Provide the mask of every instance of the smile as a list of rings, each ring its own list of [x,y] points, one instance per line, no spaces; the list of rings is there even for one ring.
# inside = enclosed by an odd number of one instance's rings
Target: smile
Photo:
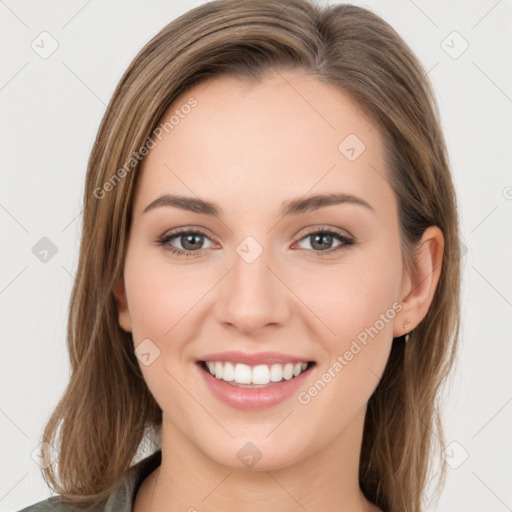
[[[215,361],[202,361],[204,369],[217,379],[222,380],[236,386],[249,387],[262,387],[289,380],[297,377],[308,368],[308,362],[296,363],[286,363],[284,364],[276,363],[269,365],[265,364],[261,364],[254,366],[239,363]]]
[[[252,411],[259,410],[275,406],[296,395],[302,389],[307,387],[306,383],[313,371],[316,363],[312,361],[276,362],[275,361],[263,364],[260,357],[256,364],[235,363],[230,361],[208,360],[198,360],[196,366],[211,395],[221,402],[233,408]]]

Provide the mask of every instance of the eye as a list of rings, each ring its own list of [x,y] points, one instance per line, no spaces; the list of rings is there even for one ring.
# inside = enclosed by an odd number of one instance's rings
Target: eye
[[[212,243],[212,242],[206,233],[200,230],[184,229],[165,234],[156,241],[157,245],[162,246],[167,250],[177,255],[194,256],[205,248],[203,246],[205,239]],[[170,243],[176,239],[177,248],[173,243]]]
[[[213,243],[210,237],[203,231],[199,229],[182,228],[166,234],[156,240],[156,244],[163,247],[171,253],[181,256],[197,256],[205,249],[213,247]],[[310,231],[297,242],[297,244],[305,243],[306,247],[299,245],[301,249],[305,249],[321,255],[326,254],[331,254],[354,244],[355,241],[342,232],[331,228],[317,228]],[[203,247],[206,240],[210,245]]]
[[[316,229],[307,233],[298,243],[305,243],[306,247],[303,246],[300,248],[312,250],[318,253],[332,253],[345,248],[355,243],[355,241],[342,232],[330,228],[320,229],[316,228]]]

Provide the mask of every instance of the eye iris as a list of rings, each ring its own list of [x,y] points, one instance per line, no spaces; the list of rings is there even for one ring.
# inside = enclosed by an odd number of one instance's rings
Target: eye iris
[[[201,245],[203,240],[203,235],[197,234],[187,234],[181,236],[181,243],[183,248],[187,250],[197,250]]]
[[[332,244],[332,235],[326,234],[314,234],[316,235],[312,235],[313,242],[311,247],[322,250],[329,249]],[[318,245],[317,244],[318,239],[320,241]]]

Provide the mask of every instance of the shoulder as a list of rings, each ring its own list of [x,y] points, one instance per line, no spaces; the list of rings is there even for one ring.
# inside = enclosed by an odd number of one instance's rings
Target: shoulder
[[[133,504],[135,500],[136,494],[143,481],[161,462],[161,449],[151,455],[141,460],[129,469],[126,473],[114,487],[106,500],[86,508],[74,506],[68,502],[63,501],[61,495],[55,495],[31,505],[16,512],[131,512],[133,509]]]
[[[71,505],[66,503],[62,502],[60,496],[53,496],[51,497],[33,504],[29,506],[18,511],[19,512],[79,512],[79,510],[83,512],[85,509],[79,509]],[[92,512],[92,508],[88,510]]]

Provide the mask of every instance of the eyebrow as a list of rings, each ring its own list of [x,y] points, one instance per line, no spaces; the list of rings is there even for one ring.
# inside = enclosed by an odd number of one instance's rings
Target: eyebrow
[[[320,194],[307,197],[290,200],[283,202],[280,213],[281,217],[306,213],[324,207],[341,204],[352,204],[364,207],[374,212],[373,208],[369,203],[358,197],[351,194],[339,193],[334,193],[330,194]],[[153,201],[143,210],[142,214],[159,207],[175,207],[184,210],[219,218],[221,214],[221,209],[216,203],[197,198],[190,197],[172,194],[164,194]]]

